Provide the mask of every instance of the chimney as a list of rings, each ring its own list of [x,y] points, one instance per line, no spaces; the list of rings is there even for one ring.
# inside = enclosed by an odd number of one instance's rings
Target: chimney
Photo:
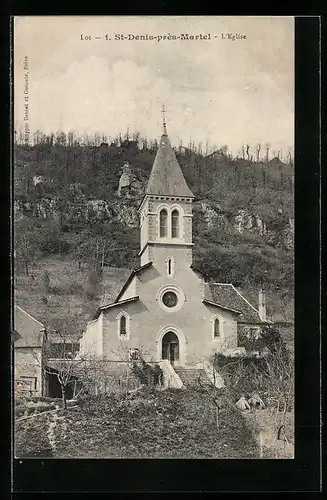
[[[262,288],[259,292],[259,306],[258,310],[260,319],[265,322],[267,320],[266,313],[266,297],[264,289]]]

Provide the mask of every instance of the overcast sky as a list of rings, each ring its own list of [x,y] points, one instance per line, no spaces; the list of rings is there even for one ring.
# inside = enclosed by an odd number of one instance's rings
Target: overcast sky
[[[24,126],[24,57],[28,56],[28,124],[32,132],[38,129],[46,133],[59,130],[93,134],[97,132],[103,133],[110,138],[129,129],[151,139],[161,135],[161,105],[166,104],[168,133],[172,143],[176,145],[181,141],[186,145],[191,138],[196,142],[209,143],[209,147],[227,144],[235,154],[242,144],[271,143],[272,149],[293,147],[294,141],[294,19],[288,17],[94,17],[19,17],[15,19],[14,44],[14,96],[15,108],[14,125],[17,130]],[[187,33],[192,34],[211,34],[211,40],[184,41],[180,40],[144,41],[105,41],[104,35],[114,38],[115,34],[143,34],[162,35]],[[247,39],[235,40],[222,39],[221,34],[245,34]],[[80,34],[92,36],[92,41],[80,41]]]

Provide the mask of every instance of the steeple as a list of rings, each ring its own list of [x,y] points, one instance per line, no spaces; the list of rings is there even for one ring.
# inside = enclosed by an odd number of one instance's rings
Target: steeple
[[[151,261],[161,273],[167,273],[167,277],[172,277],[175,271],[184,266],[192,265],[192,204],[194,196],[187,184],[170,143],[167,132],[165,116],[165,110],[163,106],[163,131],[146,190],[141,204],[139,208],[140,220],[140,248],[141,266]]]
[[[164,106],[162,110],[163,116],[163,133],[160,139],[159,146],[150,176],[145,194],[148,195],[175,196],[194,198],[194,195],[188,187],[171,145],[168,137],[165,116],[165,109]]]
[[[165,109],[165,105],[162,106],[163,122],[163,135],[165,136],[169,135],[167,133],[166,125],[165,114],[166,110]]]

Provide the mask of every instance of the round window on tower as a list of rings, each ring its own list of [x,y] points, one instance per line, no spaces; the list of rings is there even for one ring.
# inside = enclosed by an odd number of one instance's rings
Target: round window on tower
[[[178,298],[175,292],[171,291],[168,291],[164,293],[162,297],[162,300],[165,306],[170,308],[176,306],[178,302]]]

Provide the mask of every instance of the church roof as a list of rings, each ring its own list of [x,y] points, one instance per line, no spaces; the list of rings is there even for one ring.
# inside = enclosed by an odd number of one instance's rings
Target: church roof
[[[41,347],[43,344],[43,333],[45,329],[44,325],[37,320],[17,305],[15,305],[14,310],[14,320],[15,342],[15,347]]]
[[[164,128],[164,132],[160,139],[159,146],[152,169],[149,179],[145,194],[152,195],[162,195],[173,196],[190,197],[194,198],[194,196],[187,184],[170,143],[165,126]]]
[[[218,306],[222,306],[224,308],[236,311],[241,312],[238,318],[238,322],[243,323],[262,323],[257,310],[243,296],[232,284],[210,283],[205,285],[205,300],[214,303]]]
[[[151,266],[153,262],[149,262],[132,271],[130,275],[125,283],[121,289],[114,302],[118,302],[120,298],[123,294],[132,280],[134,276],[138,274],[138,273]]]
[[[139,296],[135,296],[119,301],[117,301],[113,303],[101,306],[98,308],[94,316],[94,319],[97,319],[102,311],[107,309],[119,306],[123,304],[136,301],[139,299]]]

